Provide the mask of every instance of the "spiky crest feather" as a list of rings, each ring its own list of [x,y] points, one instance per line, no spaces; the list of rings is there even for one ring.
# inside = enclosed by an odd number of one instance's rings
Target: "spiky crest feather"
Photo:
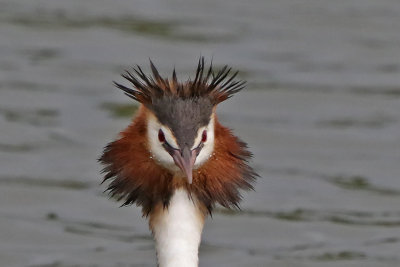
[[[184,83],[178,83],[175,68],[173,71],[171,79],[161,77],[157,69],[151,60],[150,61],[152,76],[146,75],[138,64],[134,69],[133,67],[133,72],[126,70],[122,77],[132,83],[135,88],[129,88],[121,84],[114,82],[117,87],[125,92],[126,95],[147,106],[151,106],[155,98],[159,98],[163,96],[174,96],[181,98],[208,97],[215,106],[229,98],[234,94],[243,89],[246,82],[241,80],[234,80],[238,73],[238,71],[231,74],[232,69],[226,65],[215,74],[212,63],[211,63],[206,72],[205,62],[204,57],[200,57],[196,71],[195,78]]]

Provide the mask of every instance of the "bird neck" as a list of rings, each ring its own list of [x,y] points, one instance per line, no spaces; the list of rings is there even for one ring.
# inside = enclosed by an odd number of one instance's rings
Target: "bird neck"
[[[164,208],[163,204],[157,205],[150,214],[150,226],[155,240],[158,263],[158,267],[198,267],[198,251],[201,240],[201,235],[204,223],[205,215],[204,210],[193,195],[191,199],[185,189],[177,189],[170,200],[168,208]]]

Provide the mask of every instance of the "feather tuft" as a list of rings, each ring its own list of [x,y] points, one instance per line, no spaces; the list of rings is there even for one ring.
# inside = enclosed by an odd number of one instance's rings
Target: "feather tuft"
[[[139,102],[149,107],[154,101],[157,98],[168,96],[186,99],[197,97],[208,97],[214,105],[221,103],[244,88],[246,82],[241,80],[235,80],[238,73],[237,71],[232,74],[232,69],[226,65],[222,67],[219,71],[214,71],[212,62],[206,71],[204,56],[200,57],[198,61],[197,67],[194,79],[181,83],[178,80],[174,68],[170,83],[168,78],[164,78],[160,75],[158,70],[150,59],[151,76],[147,76],[139,66],[134,67],[132,72],[126,71],[121,76],[131,83],[134,88],[129,88],[114,81],[117,88],[121,89],[126,95]]]

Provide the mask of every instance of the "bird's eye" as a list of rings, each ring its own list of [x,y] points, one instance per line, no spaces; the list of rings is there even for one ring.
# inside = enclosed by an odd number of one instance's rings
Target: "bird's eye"
[[[161,143],[164,143],[166,141],[165,136],[162,130],[160,129],[158,133],[158,138]]]
[[[207,141],[207,132],[205,129],[202,134],[202,137],[201,142],[203,142],[203,143]]]

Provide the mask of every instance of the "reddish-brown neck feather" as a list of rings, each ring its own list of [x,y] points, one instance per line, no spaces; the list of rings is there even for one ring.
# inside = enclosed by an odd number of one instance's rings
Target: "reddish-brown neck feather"
[[[217,202],[225,207],[236,207],[241,199],[239,189],[252,189],[252,183],[257,175],[247,163],[252,154],[246,148],[246,144],[241,141],[215,119],[215,138],[214,153],[207,162],[193,173],[193,182],[191,186],[182,178],[174,178],[174,174],[158,164],[151,156],[147,144],[147,109],[142,106],[132,124],[120,134],[120,138],[106,146],[103,154],[99,160],[106,167],[102,170],[105,174],[104,181],[111,180],[107,190],[111,196],[123,201],[123,205],[135,204],[142,207],[143,215],[148,215],[153,207],[161,203],[166,207],[176,187],[184,187],[201,201],[210,212]]]

